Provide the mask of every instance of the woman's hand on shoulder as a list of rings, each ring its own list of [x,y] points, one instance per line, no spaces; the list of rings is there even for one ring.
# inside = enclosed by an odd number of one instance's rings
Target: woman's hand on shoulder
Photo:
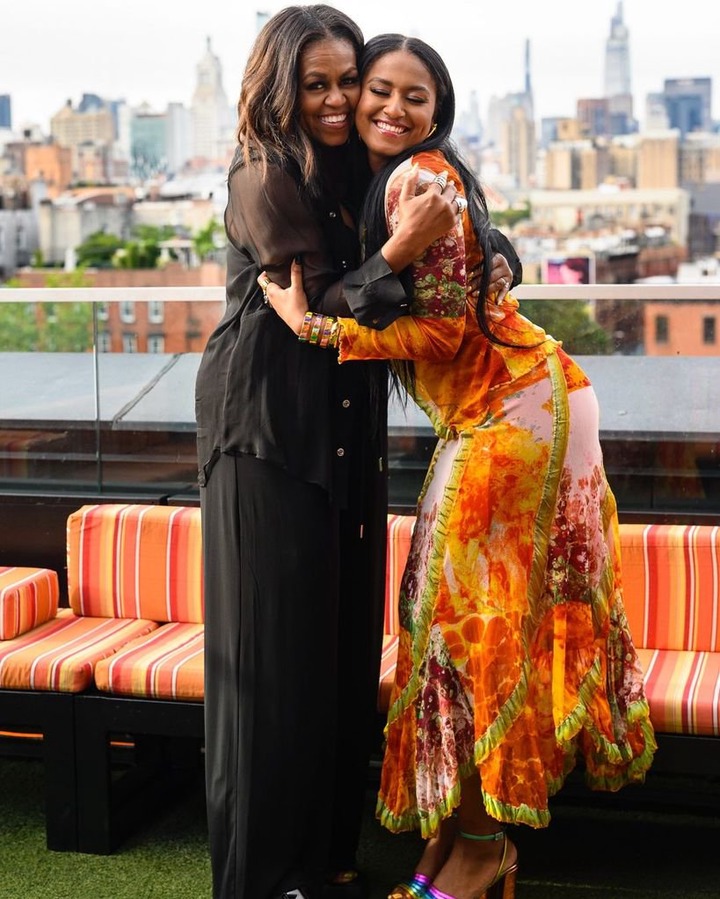
[[[396,222],[390,238],[382,248],[382,252],[391,269],[397,274],[421,256],[430,245],[455,228],[460,220],[459,215],[466,206],[464,198],[460,197],[454,184],[448,180],[448,171],[442,172],[431,180],[424,191],[419,193],[418,188],[421,169],[415,164],[408,172],[403,174],[397,201],[396,215],[392,216]]]
[[[423,249],[455,227],[460,209],[457,201],[458,191],[445,170],[434,177],[422,192],[418,191],[421,172],[420,166],[415,164],[404,176],[399,196],[398,207],[398,230],[405,227],[417,233]]]
[[[293,330],[295,334],[299,334],[305,315],[309,308],[307,297],[304,290],[302,279],[302,267],[299,259],[294,259],[290,268],[290,286],[284,289],[270,280],[267,274],[264,270],[256,280],[262,289],[266,304],[270,305],[284,322]]]

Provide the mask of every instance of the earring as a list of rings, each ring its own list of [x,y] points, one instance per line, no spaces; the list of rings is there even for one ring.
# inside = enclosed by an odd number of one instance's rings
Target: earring
[[[427,136],[428,138],[433,135],[437,128],[437,123],[433,123],[433,124]]]

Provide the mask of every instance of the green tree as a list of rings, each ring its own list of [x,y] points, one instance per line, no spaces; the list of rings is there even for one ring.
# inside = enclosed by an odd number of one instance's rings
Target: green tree
[[[69,303],[18,303],[0,304],[0,352],[85,352],[92,348],[92,307],[90,303],[73,302]],[[89,280],[82,269],[70,273],[60,272],[47,275],[45,286],[53,288],[60,287],[89,287]],[[19,287],[17,280],[6,282],[7,287]]]
[[[156,267],[161,253],[159,245],[155,242],[139,240],[131,240],[117,250],[113,256],[112,263],[114,268],[127,269],[151,269]]]
[[[610,336],[591,318],[586,303],[580,300],[525,300],[520,302],[520,312],[541,327],[555,338],[562,341],[564,349],[574,355],[601,355],[607,353],[611,345]]]
[[[494,226],[504,229],[511,229],[520,221],[531,218],[531,208],[528,203],[524,206],[513,207],[500,211],[495,209],[492,213],[492,218]]]
[[[222,231],[221,226],[217,219],[213,217],[209,221],[206,226],[200,229],[194,234],[193,239],[194,248],[198,258],[202,261],[209,257],[217,248],[216,235]]]
[[[133,239],[117,249],[112,259],[113,267],[125,269],[141,269],[156,268],[161,254],[160,243],[174,236],[174,229],[170,226],[159,227],[146,225],[141,225],[133,228]]]
[[[88,236],[88,238],[76,248],[77,265],[98,268],[112,268],[112,261],[117,250],[124,246],[124,241],[115,235],[99,231]]]
[[[29,352],[35,350],[38,339],[38,331],[35,304],[29,303],[9,303],[0,305],[0,352]],[[16,286],[7,282],[6,286]]]

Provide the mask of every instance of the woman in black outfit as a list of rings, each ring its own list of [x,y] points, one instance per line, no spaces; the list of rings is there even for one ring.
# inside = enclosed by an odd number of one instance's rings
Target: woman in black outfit
[[[368,175],[363,151],[349,131],[360,90],[357,63],[364,37],[354,22],[333,7],[318,5],[282,9],[262,29],[248,59],[239,102],[238,147],[228,176],[227,233],[227,308],[203,355],[195,386],[205,574],[205,681],[207,801],[214,899],[269,899],[363,894],[355,868],[376,709],[384,598],[387,497],[387,373],[384,363],[337,364],[333,357],[302,345],[267,304],[255,279],[265,268],[276,283],[287,286],[291,259],[302,256],[305,284],[312,308],[333,315],[354,315],[362,324],[383,328],[405,310],[409,301],[396,275],[452,225],[457,209],[453,188],[435,185],[419,198],[409,189],[401,230],[356,272],[360,253],[353,222]],[[510,271],[500,256],[495,279]]]

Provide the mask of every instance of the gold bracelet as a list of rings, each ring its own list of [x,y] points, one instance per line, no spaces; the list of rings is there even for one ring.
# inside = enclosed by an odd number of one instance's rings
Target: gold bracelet
[[[333,324],[335,320],[330,316],[324,316],[322,331],[319,342],[319,346],[322,348],[327,348]]]
[[[320,314],[314,314],[312,327],[308,342],[312,344],[316,344],[318,343],[323,324],[324,316]]]
[[[327,345],[330,348],[337,348],[339,342],[340,332],[340,322],[338,319],[334,319],[331,327]]]
[[[298,336],[298,340],[323,348],[336,348],[339,341],[340,321],[336,318],[309,311],[305,314]]]
[[[301,342],[308,342],[314,315],[312,311],[308,310],[305,314],[298,337]]]

